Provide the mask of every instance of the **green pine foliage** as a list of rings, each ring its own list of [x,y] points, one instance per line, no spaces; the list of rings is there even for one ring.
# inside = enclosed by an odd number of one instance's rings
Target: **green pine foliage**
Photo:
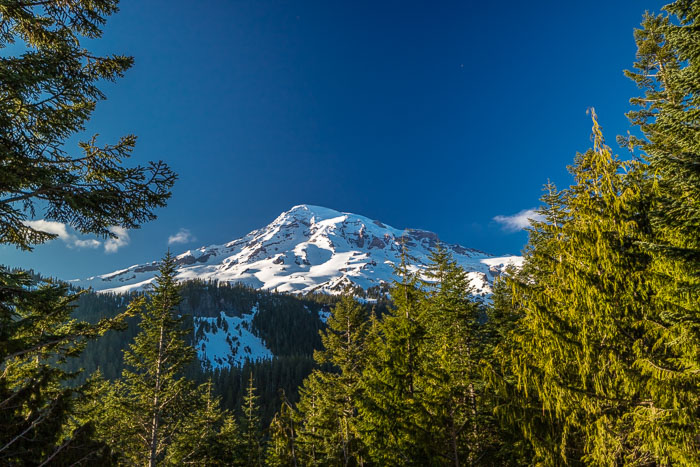
[[[426,275],[429,282],[429,291],[424,304],[425,339],[420,358],[422,365],[419,375],[419,384],[422,388],[421,404],[429,415],[429,423],[424,427],[432,441],[436,462],[455,465],[466,464],[473,465],[488,455],[493,443],[494,419],[484,397],[484,384],[480,369],[486,342],[483,305],[474,300],[466,272],[455,264],[447,251],[439,243],[431,256],[431,262]]]
[[[325,325],[319,318],[319,313],[328,311],[340,298],[327,295],[300,296],[257,290],[243,285],[192,281],[180,285],[181,302],[178,308],[183,317],[183,326],[192,327],[192,316],[218,316],[221,311],[235,317],[247,312],[257,303],[258,312],[253,322],[252,330],[263,339],[277,357],[271,360],[245,362],[242,366],[212,370],[203,367],[196,359],[186,366],[183,374],[197,383],[212,382],[215,394],[221,398],[222,407],[233,412],[241,405],[246,392],[246,384],[252,372],[260,403],[260,415],[263,426],[267,426],[280,406],[279,390],[283,390],[291,402],[298,401],[298,388],[314,367],[313,352],[322,346],[319,331]],[[83,383],[91,373],[99,369],[105,379],[115,381],[120,378],[124,365],[121,355],[139,332],[140,316],[127,317],[124,330],[107,332],[104,336],[87,343],[85,351],[68,361],[65,367],[72,372],[84,369],[75,380]],[[77,319],[94,322],[102,318],[111,318],[125,311],[130,300],[137,299],[139,294],[118,295],[83,291],[78,298],[74,315]],[[187,342],[191,343],[199,328],[185,335]]]
[[[7,465],[30,465],[38,461],[68,462],[84,457],[88,460],[97,461],[106,455],[104,445],[91,440],[92,427],[90,423],[74,423],[72,419],[77,403],[90,388],[86,385],[69,388],[68,384],[77,374],[67,370],[60,365],[69,358],[82,352],[88,339],[94,339],[111,329],[115,329],[123,325],[124,315],[90,324],[72,319],[71,314],[78,298],[66,285],[42,281],[36,282],[29,274],[0,268],[0,354],[2,371],[0,379],[0,463]]]
[[[319,380],[319,373],[313,371],[304,381],[299,391],[300,397],[297,407],[301,424],[297,429],[297,445],[301,464],[312,466],[322,465],[324,440],[324,426],[327,426],[326,420],[333,415],[329,410],[327,414],[323,406],[322,384]]]
[[[242,413],[240,419],[242,439],[242,452],[245,465],[253,467],[262,465],[264,448],[260,416],[258,402],[259,397],[256,393],[252,373],[249,378],[246,395],[241,408]]]
[[[539,458],[571,463],[581,462],[605,465],[621,463],[647,464],[666,460],[641,438],[647,429],[644,414],[659,401],[649,389],[650,377],[639,364],[664,351],[656,347],[647,330],[655,318],[649,269],[651,258],[642,246],[651,236],[649,223],[643,214],[648,201],[635,170],[627,173],[627,165],[617,159],[605,144],[594,113],[593,149],[577,156],[570,170],[576,183],[562,192],[549,186],[541,212],[546,219],[533,222],[523,269],[508,280],[514,313],[521,315],[508,337],[510,370],[516,378],[522,401],[539,401],[543,415],[522,424],[522,428]],[[537,430],[538,426],[546,417],[552,421],[550,429]]]
[[[194,356],[194,349],[185,342],[186,331],[182,325],[182,320],[176,313],[180,299],[174,279],[175,265],[174,260],[169,254],[162,263],[153,293],[135,299],[129,307],[141,315],[140,332],[124,355],[126,367],[122,373],[122,380],[114,384],[110,398],[117,435],[115,449],[135,465],[155,465],[163,460],[173,439],[178,433],[179,423],[189,402],[188,398],[194,391],[192,383],[179,375]]]
[[[166,459],[166,464],[177,465],[203,465],[207,466],[222,465],[242,465],[243,451],[241,434],[235,419],[231,414],[220,410],[220,400],[213,395],[213,388],[211,382],[199,386],[192,405],[181,424],[179,431],[174,437]]]
[[[700,90],[700,1],[676,0],[659,15],[646,14],[635,35],[638,51],[634,70],[625,72],[645,93],[631,101],[637,108],[627,115],[640,134],[620,139],[638,158],[623,163],[607,147],[593,112],[593,149],[577,155],[570,169],[574,184],[563,190],[547,184],[539,219],[531,223],[523,268],[510,270],[497,280],[491,300],[475,301],[466,274],[438,243],[426,272],[420,274],[403,248],[388,312],[384,286],[347,292],[377,305],[375,311],[347,296],[312,295],[301,297],[209,282],[175,283],[176,261],[168,254],[162,262],[155,289],[149,294],[99,295],[0,266],[0,465],[243,465],[247,466],[478,465],[700,465]],[[133,62],[129,56],[96,56],[84,47],[101,36],[106,19],[117,10],[117,0],[22,2],[0,1],[0,47],[10,52],[0,57],[0,244],[27,250],[54,237],[30,221],[37,217],[65,223],[80,232],[112,237],[111,226],[136,228],[166,202],[176,177],[163,162],[124,168],[136,139],[131,134],[110,145],[98,145],[96,136],[81,142],[75,155],[65,143],[82,132],[102,93],[98,84],[120,78]],[[199,333],[191,316],[242,315],[257,306],[253,327],[277,358],[209,371],[196,360],[192,342]],[[325,324],[318,312],[333,309]]]
[[[296,466],[301,465],[299,457],[297,438],[298,435],[299,417],[294,408],[282,392],[281,396],[282,402],[279,410],[275,415],[269,427],[269,440],[266,452],[265,460],[265,464],[269,466],[280,467]]]
[[[425,292],[418,274],[411,269],[408,256],[403,249],[401,264],[396,268],[400,280],[395,282],[391,292],[393,307],[382,319],[379,325],[379,335],[373,335],[368,351],[371,356],[363,373],[361,388],[363,395],[358,401],[359,417],[358,427],[373,462],[382,465],[424,465],[432,463],[433,454],[429,431],[425,428],[431,424],[430,414],[422,403],[424,387],[419,384],[422,365],[421,359],[426,330],[424,315]]]
[[[126,136],[115,144],[98,146],[94,137],[79,143],[79,154],[71,154],[66,142],[83,130],[98,100],[104,98],[98,84],[117,79],[132,65],[132,58],[123,56],[98,56],[85,47],[92,41],[99,38],[107,18],[118,10],[116,0],[26,2],[18,0],[8,0],[0,3],[0,46],[5,52],[0,59],[0,156],[0,245],[10,245],[25,250],[56,237],[27,222],[41,214],[44,219],[67,223],[80,232],[111,236],[110,225],[132,228],[154,218],[153,209],[165,205],[176,177],[163,162],[126,168],[122,164],[134,148],[135,136]],[[106,462],[104,446],[95,441],[90,424],[76,424],[74,415],[87,387],[68,387],[76,374],[61,366],[67,359],[80,354],[86,342],[123,325],[124,316],[88,323],[74,320],[71,316],[77,297],[65,286],[47,281],[37,281],[23,273],[0,268],[0,390],[0,463],[7,465],[30,465],[43,463]]]
[[[140,331],[124,354],[125,368],[120,379],[112,384],[104,383],[102,393],[103,407],[94,409],[92,413],[102,438],[120,458],[121,462],[131,465],[180,465],[185,464],[226,465],[241,456],[238,429],[232,416],[220,410],[218,398],[213,397],[211,383],[199,387],[181,374],[194,358],[194,349],[186,340],[189,332],[178,309],[180,301],[179,288],[174,281],[175,261],[169,253],[162,261],[154,290],[146,295],[136,297],[129,306],[130,312],[141,314]]]
[[[100,82],[117,80],[133,64],[133,58],[121,55],[99,56],[85,48],[85,43],[100,38],[106,18],[117,11],[118,0],[28,2],[12,0],[0,4],[0,45],[5,51],[11,44],[22,52],[0,58],[0,93],[4,96],[0,105],[0,151],[3,163],[0,180],[0,242],[28,250],[34,245],[57,237],[23,222],[42,210],[45,219],[67,223],[82,232],[110,236],[109,226],[117,225],[127,228],[136,228],[143,222],[154,219],[153,208],[164,206],[176,177],[162,161],[128,168],[121,166],[134,148],[136,138],[132,135],[125,136],[116,143],[99,146],[95,137],[81,141],[79,154],[70,154],[64,144],[71,136],[83,131],[98,101],[105,97],[98,86]]]
[[[357,402],[361,395],[360,380],[368,355],[365,340],[369,323],[367,309],[348,296],[343,296],[340,301],[334,308],[327,322],[327,328],[321,335],[324,350],[315,352],[314,359],[319,366],[304,382],[298,407],[303,425],[298,430],[298,438],[303,458],[313,464],[328,465],[363,465],[366,458],[366,448],[361,440],[357,425]]]
[[[698,124],[700,112],[700,4],[696,1],[680,0],[667,5],[663,15],[645,15],[641,29],[635,31],[638,52],[634,70],[625,72],[644,91],[644,95],[630,100],[638,108],[628,114],[631,122],[639,127],[644,137],[627,140],[631,147],[641,147],[646,164],[639,167],[647,175],[642,181],[651,198],[649,214],[654,236],[644,244],[653,257],[650,273],[654,295],[654,311],[645,324],[646,336],[655,351],[634,363],[649,379],[650,404],[638,410],[637,442],[642,444],[661,461],[692,465],[700,464],[700,316],[700,128]]]

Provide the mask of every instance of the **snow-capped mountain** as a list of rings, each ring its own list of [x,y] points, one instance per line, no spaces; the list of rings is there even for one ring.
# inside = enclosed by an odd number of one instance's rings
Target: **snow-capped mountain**
[[[244,283],[255,288],[298,293],[317,292],[338,293],[350,286],[367,290],[376,286],[380,287],[394,278],[393,266],[399,262],[402,242],[417,264],[412,267],[420,269],[428,262],[429,253],[437,246],[438,237],[435,233],[413,229],[400,230],[363,216],[310,205],[298,205],[279,215],[272,223],[241,238],[222,245],[213,245],[187,251],[175,257],[178,265],[177,280],[197,279]],[[475,293],[489,293],[493,279],[509,264],[518,266],[522,259],[518,256],[496,257],[480,251],[456,245],[444,245],[458,263],[468,271]],[[150,288],[160,264],[154,261],[110,273],[73,282],[78,286],[119,293]]]

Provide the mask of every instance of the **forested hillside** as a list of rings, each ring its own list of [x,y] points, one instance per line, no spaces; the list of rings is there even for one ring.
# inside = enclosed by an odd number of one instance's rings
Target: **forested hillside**
[[[186,342],[195,347],[203,327],[194,323],[196,317],[219,317],[221,312],[229,316],[241,316],[253,307],[257,309],[250,331],[269,348],[272,358],[245,358],[241,364],[212,367],[208,360],[196,359],[188,365],[186,373],[189,378],[201,382],[212,380],[214,392],[222,397],[222,406],[235,411],[240,405],[249,376],[253,375],[260,397],[261,420],[268,424],[279,404],[279,391],[283,390],[291,402],[296,400],[299,386],[314,366],[313,352],[322,348],[319,331],[325,328],[325,319],[340,298],[334,295],[322,294],[296,295],[256,290],[244,285],[191,281],[183,284],[180,289],[181,301],[176,312],[183,316],[183,328],[187,330]],[[66,368],[72,371],[80,371],[81,375],[75,382],[83,382],[98,369],[107,380],[118,380],[124,368],[123,352],[139,332],[139,316],[126,319],[126,330],[110,331],[98,339],[90,342],[79,356],[68,360]],[[78,297],[73,315],[75,319],[93,322],[114,317],[125,311],[129,303],[141,294],[135,293],[126,295],[105,293],[83,292]],[[386,298],[364,306],[380,314],[386,313],[387,303]],[[237,337],[235,333],[229,333],[229,338],[235,341]]]

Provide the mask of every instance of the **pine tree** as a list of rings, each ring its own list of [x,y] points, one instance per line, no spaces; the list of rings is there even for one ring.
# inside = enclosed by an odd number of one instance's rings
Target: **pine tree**
[[[422,366],[420,359],[425,330],[422,318],[424,295],[418,275],[410,270],[408,254],[402,249],[402,259],[397,268],[397,274],[400,280],[395,282],[391,292],[394,307],[383,319],[379,327],[380,336],[372,336],[373,344],[368,350],[369,359],[363,375],[361,387],[363,396],[356,402],[360,413],[358,427],[362,438],[369,451],[370,461],[382,465],[424,465],[432,462],[429,436],[424,427],[429,426],[430,416],[420,404],[422,387],[418,385],[418,374]]]
[[[301,445],[306,446],[310,458],[323,465],[362,465],[365,461],[365,449],[358,434],[356,425],[357,421],[356,405],[359,397],[361,376],[367,356],[365,338],[369,324],[366,310],[350,296],[345,295],[334,308],[327,322],[327,329],[321,333],[324,350],[315,352],[314,359],[321,369],[315,370],[305,381],[299,406],[304,425],[300,431],[299,438]]]
[[[28,2],[9,0],[0,4],[0,45],[7,53],[0,58],[0,161],[0,243],[27,250],[56,236],[42,231],[39,224],[25,222],[41,211],[45,219],[66,223],[81,232],[109,236],[112,225],[135,229],[141,223],[154,218],[153,209],[165,204],[176,176],[161,162],[128,168],[121,166],[134,147],[135,137],[127,136],[114,145],[98,146],[94,137],[80,144],[81,155],[71,155],[65,142],[83,129],[97,101],[104,97],[97,84],[102,80],[116,80],[131,66],[132,58],[122,56],[98,56],[85,48],[85,41],[100,38],[106,18],[117,11],[117,0]],[[45,282],[38,284],[25,274],[0,267],[0,366],[4,369],[0,377],[0,464],[29,464],[47,461],[70,464],[73,456],[96,462],[103,449],[89,440],[91,428],[87,425],[75,426],[69,422],[82,390],[64,386],[74,375],[59,369],[53,364],[79,354],[85,342],[123,324],[123,318],[103,321],[92,326],[70,318],[75,298],[67,287]]]
[[[297,405],[297,409],[302,423],[298,430],[297,438],[299,455],[302,465],[316,466],[324,465],[326,448],[329,443],[329,439],[338,432],[333,424],[333,411],[326,407],[329,398],[325,397],[325,383],[320,379],[321,373],[314,370],[304,381],[299,390],[300,399]]]
[[[0,314],[4,321],[0,327],[0,355],[2,359],[0,382],[0,463],[8,465],[30,464],[46,460],[69,463],[73,456],[82,457],[97,462],[109,455],[101,443],[90,441],[92,430],[89,422],[77,424],[71,422],[76,402],[89,388],[85,385],[70,387],[65,384],[77,375],[62,368],[66,359],[83,351],[87,339],[94,339],[109,330],[123,326],[124,314],[114,319],[104,319],[93,325],[72,319],[71,315],[78,294],[70,292],[66,285],[35,281],[26,273],[9,271],[0,267]]]
[[[650,405],[638,409],[636,440],[663,461],[694,465],[700,463],[700,309],[700,130],[698,124],[698,110],[700,104],[700,5],[697,1],[679,0],[666,6],[664,15],[645,15],[642,28],[634,32],[638,49],[635,70],[625,72],[646,94],[630,101],[639,108],[628,115],[632,123],[639,126],[644,138],[628,138],[629,147],[640,147],[648,165],[640,164],[638,170],[645,175],[639,178],[652,197],[650,214],[654,237],[644,244],[653,257],[650,275],[653,279],[655,313],[647,321],[645,328],[648,338],[659,351],[638,360],[636,364],[649,377]]]
[[[121,167],[135,146],[135,136],[129,135],[112,145],[97,146],[96,136],[79,143],[80,155],[71,155],[64,144],[69,137],[82,131],[98,101],[105,97],[97,85],[101,80],[114,81],[132,66],[133,58],[124,56],[97,56],[83,47],[83,43],[100,37],[107,17],[117,11],[118,0],[99,0],[88,2],[69,2],[54,0],[30,3],[19,0],[9,0],[0,4],[0,46],[6,50],[9,45],[17,43],[23,52],[16,56],[3,56],[0,62],[2,101],[0,105],[0,148],[3,164],[0,181],[0,242],[24,249],[57,237],[23,222],[43,209],[45,219],[68,223],[81,232],[111,236],[110,226],[118,225],[125,228],[137,228],[142,222],[154,219],[153,208],[164,206],[176,176],[161,162],[129,168]]]
[[[525,255],[526,260],[520,269],[511,268],[494,281],[494,292],[486,324],[489,335],[483,372],[487,383],[495,415],[499,423],[498,431],[502,449],[496,455],[511,462],[511,466],[527,463],[553,465],[562,463],[560,452],[563,423],[553,417],[542,408],[544,404],[539,396],[538,386],[539,381],[533,378],[522,378],[519,372],[524,361],[534,365],[522,351],[520,341],[525,325],[522,321],[531,319],[527,310],[520,301],[520,290],[516,296],[513,283],[533,285],[541,277],[548,277],[552,259],[558,257],[558,234],[546,226],[561,226],[567,218],[562,201],[562,195],[552,183],[548,181],[542,200],[544,207],[537,212],[543,217],[542,222],[533,222],[534,226],[528,229],[529,239]],[[568,451],[576,453],[577,458],[567,453],[563,454],[568,463],[576,465],[580,454],[580,445],[573,448],[570,440],[567,446]]]
[[[522,272],[510,267],[504,274],[494,280],[492,303],[487,309],[487,318],[485,324],[487,338],[485,344],[482,365],[482,373],[485,385],[485,397],[487,406],[491,409],[496,422],[495,430],[496,446],[487,459],[501,465],[523,465],[552,464],[557,457],[549,452],[547,457],[538,456],[533,450],[529,439],[534,436],[540,440],[539,445],[554,446],[561,430],[551,418],[541,411],[542,403],[537,397],[537,391],[525,381],[519,380],[513,372],[512,358],[517,355],[518,347],[513,333],[518,333],[519,320],[524,316],[522,309],[513,300],[510,286],[505,278]]]
[[[254,385],[252,372],[250,373],[248,386],[246,394],[243,400],[241,424],[242,429],[243,457],[247,466],[258,466],[262,465],[262,455],[263,451],[258,400],[259,396],[256,395],[256,389]]]
[[[115,383],[107,405],[110,409],[101,421],[107,441],[131,464],[155,466],[166,458],[170,446],[179,435],[183,421],[192,410],[196,391],[192,383],[180,375],[184,368],[194,358],[194,349],[186,343],[187,330],[182,326],[182,318],[176,314],[180,298],[175,280],[175,262],[173,257],[168,253],[161,263],[154,290],[146,296],[136,298],[129,306],[131,312],[141,314],[140,332],[124,355],[126,367],[122,373],[122,380]]]
[[[482,306],[472,298],[472,291],[465,271],[457,265],[442,245],[439,243],[431,255],[431,263],[426,273],[430,286],[425,302],[424,316],[426,336],[421,359],[424,365],[420,372],[421,384],[424,388],[421,402],[430,416],[430,424],[424,428],[431,433],[433,456],[453,465],[467,464],[472,465],[487,454],[494,423],[482,397],[483,385],[480,369],[485,337]]]
[[[242,456],[241,435],[234,417],[230,414],[221,410],[219,398],[213,396],[213,390],[211,381],[197,387],[198,398],[194,400],[195,404],[182,414],[179,431],[174,435],[164,463],[170,465],[223,465],[227,466],[236,465],[243,465]]]
[[[275,415],[270,425],[270,439],[266,454],[265,465],[285,467],[292,466],[299,466],[300,462],[297,444],[298,420],[298,415],[287,399],[283,391],[281,395],[282,401],[279,411]]]
[[[537,455],[548,462],[582,462],[599,464],[655,462],[654,455],[635,441],[637,412],[649,403],[645,376],[635,367],[638,361],[655,352],[644,330],[650,310],[649,257],[639,245],[651,235],[644,214],[646,198],[636,177],[624,174],[625,165],[613,156],[603,140],[601,131],[593,112],[594,149],[578,155],[570,170],[576,182],[569,189],[548,194],[541,212],[547,219],[533,223],[522,273],[510,277],[511,298],[521,314],[515,331],[510,334],[510,370],[517,379],[522,401],[533,401],[532,391],[541,405],[542,419],[550,418],[556,430],[532,431],[533,425],[526,422],[523,428]]]

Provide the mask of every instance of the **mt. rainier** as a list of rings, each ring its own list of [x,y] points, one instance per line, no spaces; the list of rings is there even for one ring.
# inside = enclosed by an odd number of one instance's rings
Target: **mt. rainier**
[[[182,281],[194,279],[244,283],[255,288],[300,293],[317,292],[340,293],[348,286],[368,289],[394,280],[393,265],[399,262],[402,241],[409,255],[416,259],[415,268],[421,268],[428,263],[429,254],[437,245],[438,237],[435,233],[413,229],[400,230],[362,216],[309,205],[298,205],[279,215],[272,223],[241,238],[223,245],[213,245],[185,252],[175,257],[178,265],[177,279]],[[476,293],[490,293],[490,283],[508,264],[519,265],[522,259],[517,256],[495,257],[480,251],[456,245],[443,245],[468,273]],[[118,293],[149,288],[157,272],[159,263],[155,261],[83,280],[74,281],[75,285]]]

